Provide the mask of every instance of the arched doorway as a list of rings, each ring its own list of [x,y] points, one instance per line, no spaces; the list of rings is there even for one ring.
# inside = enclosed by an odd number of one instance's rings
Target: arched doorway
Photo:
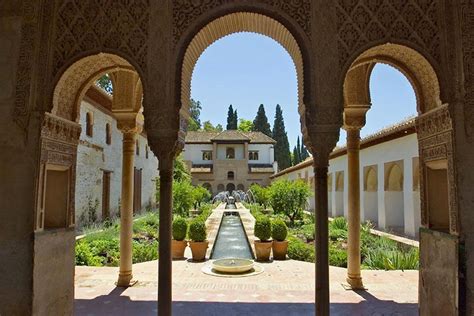
[[[236,188],[234,183],[228,183],[226,186],[226,191],[228,191],[231,195],[233,191],[235,191]]]

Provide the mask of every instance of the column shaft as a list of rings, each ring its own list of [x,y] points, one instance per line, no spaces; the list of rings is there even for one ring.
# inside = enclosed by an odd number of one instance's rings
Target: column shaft
[[[158,293],[158,314],[161,315],[167,316],[172,314],[172,256],[171,251],[172,229],[172,194],[173,172],[173,159],[162,159],[159,161],[160,181],[160,195],[159,214],[160,218],[159,233],[160,240],[159,245]]]
[[[132,279],[132,245],[133,223],[133,212],[134,166],[135,146],[136,136],[136,132],[125,132],[123,135],[123,151],[122,174],[121,208],[121,216],[120,220],[121,224],[120,229],[120,266],[117,286],[121,287],[125,287],[129,286]]]
[[[349,128],[347,131],[347,148],[348,170],[348,270],[347,281],[353,289],[363,289],[363,286],[360,269],[361,262],[360,245],[360,164],[359,160],[360,140],[360,129],[354,128]]]
[[[329,278],[328,231],[328,205],[327,182],[327,177],[328,167],[318,167],[314,166],[315,182],[315,217],[316,226],[315,238],[316,268],[316,315],[321,316],[329,315],[329,306],[330,302],[329,293]]]

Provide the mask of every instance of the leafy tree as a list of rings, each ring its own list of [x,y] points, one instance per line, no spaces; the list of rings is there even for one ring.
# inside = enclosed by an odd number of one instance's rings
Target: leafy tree
[[[272,133],[270,125],[267,118],[263,104],[262,103],[259,107],[257,114],[253,122],[253,126],[252,131],[258,131],[270,137],[272,137]]]
[[[249,132],[253,130],[253,122],[251,120],[241,119],[240,119],[239,123],[238,130],[244,132]]]
[[[269,203],[270,199],[270,191],[269,187],[265,188],[257,184],[252,184],[250,188],[256,203],[257,203],[265,208],[266,208]]]
[[[176,181],[190,181],[191,179],[191,175],[189,170],[184,162],[182,155],[179,155],[174,161],[173,179]]]
[[[237,111],[234,111],[232,105],[230,105],[228,110],[227,123],[226,129],[229,130],[237,130],[238,126],[237,114]]]
[[[303,210],[304,210],[307,200],[311,194],[310,188],[307,183],[301,180],[291,181],[284,179],[272,183],[270,187],[270,203],[275,213],[283,214],[288,217],[293,226],[295,219],[300,217]]]
[[[222,132],[223,130],[222,126],[223,125],[219,124],[214,127],[212,123],[210,121],[206,121],[203,124],[203,128],[201,129],[207,132]]]
[[[185,180],[178,181],[174,180],[172,189],[173,193],[173,210],[174,214],[184,217],[188,217],[189,211],[193,205],[194,201],[193,192],[193,187],[190,182],[191,181]]]
[[[284,122],[283,115],[280,105],[276,105],[276,111],[275,118],[273,128],[273,138],[276,142],[275,149],[274,148],[275,154],[275,158],[278,163],[280,171],[281,170],[285,169],[291,166],[291,159],[288,138],[285,128]]]
[[[200,185],[199,186],[195,186],[192,193],[194,201],[194,204],[195,208],[196,208],[200,207],[203,202],[210,200],[211,196],[211,193],[207,189]]]
[[[191,116],[188,128],[189,131],[197,131],[201,128],[200,113],[201,115],[202,106],[200,101],[197,101],[193,99],[191,99],[190,104],[190,116]]]
[[[105,74],[97,80],[97,85],[108,93],[111,94],[113,93],[113,85],[109,75],[107,74]]]

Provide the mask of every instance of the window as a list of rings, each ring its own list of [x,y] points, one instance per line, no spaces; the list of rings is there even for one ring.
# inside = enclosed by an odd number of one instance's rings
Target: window
[[[227,147],[226,152],[226,159],[235,159],[235,149],[232,147]]]
[[[92,112],[88,112],[86,115],[86,135],[90,137],[93,137],[93,123],[94,125],[93,118],[93,114]]]
[[[139,142],[140,141],[136,140],[136,155],[139,156],[140,154],[140,149]]]
[[[259,160],[259,152],[257,151],[250,151],[249,154],[249,160]]]
[[[109,145],[111,144],[111,130],[110,125],[108,122],[106,125],[106,144]]]
[[[212,153],[212,151],[203,151],[202,154],[202,160],[206,161],[213,160]]]
[[[229,171],[227,175],[228,180],[234,180],[235,175],[233,171]]]

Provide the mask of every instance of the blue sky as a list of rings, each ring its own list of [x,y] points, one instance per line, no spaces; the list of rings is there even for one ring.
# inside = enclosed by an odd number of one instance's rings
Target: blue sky
[[[238,33],[226,37],[216,42],[205,51],[197,62],[192,79],[192,98],[202,103],[201,122],[209,120],[215,125],[219,123],[225,127],[228,107],[231,103],[238,112],[239,118],[254,120],[259,104],[264,104],[269,122],[273,125],[276,104],[281,104],[283,111],[284,117],[291,148],[296,144],[296,139],[300,134],[299,115],[297,111],[297,89],[296,72],[291,58],[281,45],[269,38],[261,35],[249,33]],[[370,83],[372,106],[367,116],[367,124],[360,133],[364,136],[416,114],[416,102],[414,92],[408,80],[396,70],[388,66],[382,65],[377,65],[373,72]],[[345,135],[342,131],[339,144],[345,144]]]

